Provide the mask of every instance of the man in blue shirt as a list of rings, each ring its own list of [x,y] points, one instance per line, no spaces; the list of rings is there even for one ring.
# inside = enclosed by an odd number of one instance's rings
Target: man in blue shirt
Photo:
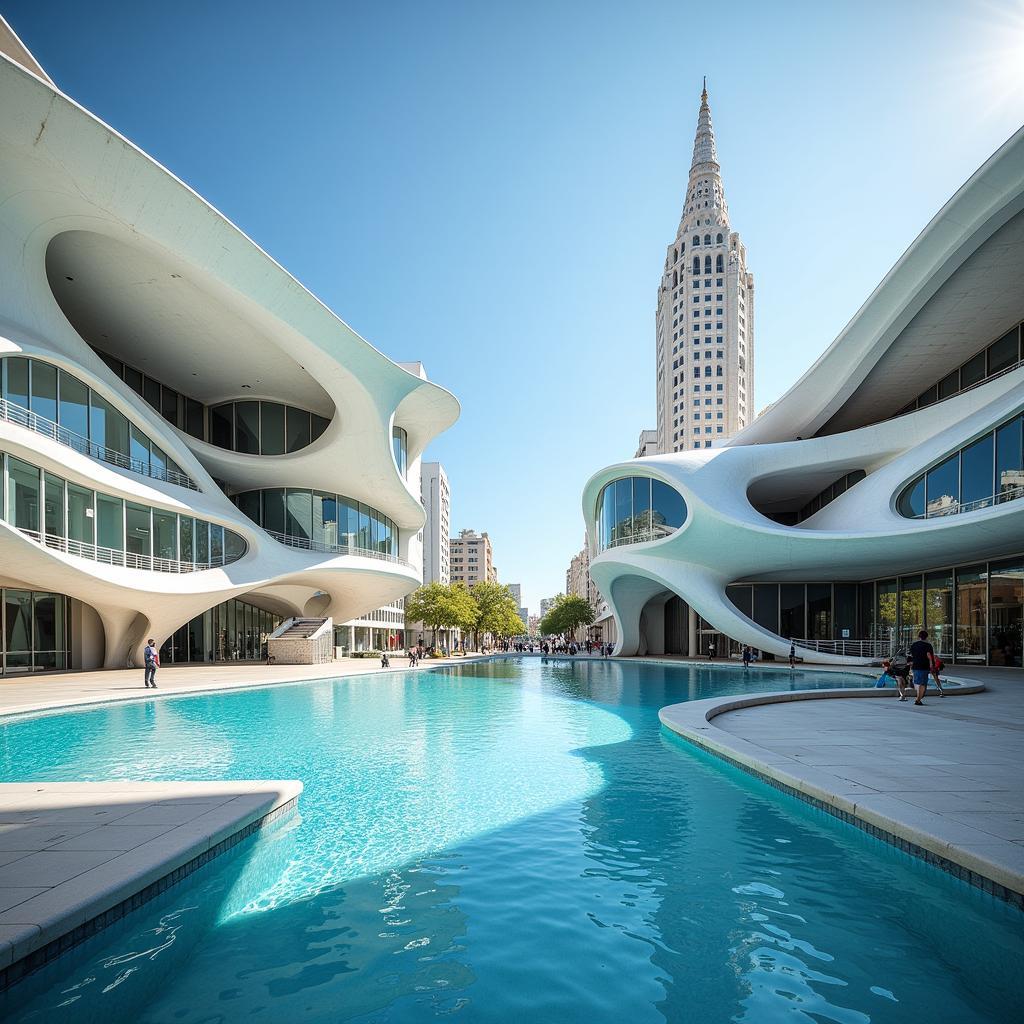
[[[157,688],[155,681],[156,670],[159,665],[159,655],[153,638],[150,638],[144,650],[144,655],[145,671],[144,675],[145,683],[145,688]]]
[[[927,632],[923,630],[919,632],[919,639],[910,646],[909,651],[914,684],[917,696],[914,703],[918,706],[923,706],[923,698],[926,692],[929,676],[933,669],[935,660],[933,647],[927,640]]]

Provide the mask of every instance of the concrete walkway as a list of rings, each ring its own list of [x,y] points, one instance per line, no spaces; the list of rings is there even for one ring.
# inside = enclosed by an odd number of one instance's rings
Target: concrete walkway
[[[0,990],[85,939],[270,822],[294,810],[303,785],[299,782],[241,782],[173,783],[11,783],[0,786]]]
[[[286,682],[381,673],[380,660],[376,659],[346,659],[319,665],[269,665],[259,662],[200,664],[167,667],[157,670],[157,691],[144,689],[142,669],[109,670],[0,677],[0,716],[111,701],[156,697],[162,695],[244,688]],[[445,659],[423,659],[421,667],[467,663],[481,656],[470,656]],[[408,668],[408,658],[391,657],[391,670]]]
[[[956,670],[960,679],[984,682],[985,692],[941,698],[929,692],[924,708],[897,701],[891,690],[885,699],[853,699],[850,691],[820,691],[806,700],[793,693],[701,701],[664,708],[661,721],[687,739],[836,813],[944,866],[1024,907],[1024,671],[1000,669]]]

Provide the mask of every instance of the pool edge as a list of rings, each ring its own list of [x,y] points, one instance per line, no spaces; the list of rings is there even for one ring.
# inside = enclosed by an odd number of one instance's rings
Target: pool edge
[[[299,780],[220,783],[233,794],[217,806],[197,803],[195,817],[171,828],[157,840],[124,852],[93,869],[95,876],[88,870],[40,895],[47,898],[40,909],[32,910],[33,899],[0,913],[0,993],[8,989],[176,885],[239,844],[284,819],[296,814],[303,785]],[[183,802],[202,800],[202,783],[133,783],[127,790],[143,799],[149,791],[160,806],[173,805],[175,795],[166,788],[172,785]]]
[[[942,837],[940,828],[933,833],[883,812],[862,806],[863,787],[851,784],[845,794],[829,782],[838,778],[813,766],[800,764],[783,755],[774,756],[771,752],[715,726],[712,719],[729,712],[754,706],[808,700],[883,698],[895,698],[894,690],[868,689],[785,691],[736,697],[715,698],[666,706],[658,712],[662,725],[680,738],[764,782],[931,865],[1020,910],[1024,910],[1024,873],[1011,866],[986,857],[983,851],[966,849],[958,842]],[[949,694],[958,696],[982,692],[987,687],[975,681],[950,678]]]

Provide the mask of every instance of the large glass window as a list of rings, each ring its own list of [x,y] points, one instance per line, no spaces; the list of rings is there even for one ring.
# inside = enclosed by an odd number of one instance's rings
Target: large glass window
[[[780,630],[779,635],[787,639],[798,639],[807,637],[806,626],[805,588],[803,583],[795,584],[785,583],[780,585]]]
[[[300,409],[288,406],[286,420],[286,439],[288,452],[293,452],[308,446],[311,440],[310,429],[310,413]]]
[[[997,429],[996,434],[995,492],[999,501],[1011,500],[1024,495],[1024,435],[1024,416],[1017,416]]]
[[[595,522],[599,550],[615,544],[651,541],[670,534],[682,526],[686,513],[685,502],[676,490],[663,482],[646,477],[628,477],[608,483],[600,492],[597,504]]]
[[[29,408],[29,359],[20,357],[11,357],[3,360],[3,395],[4,399],[26,410]]]
[[[177,560],[177,516],[172,513],[154,510],[153,515],[153,538],[154,542],[153,553],[156,557],[172,560]]]
[[[878,581],[876,588],[877,607],[875,618],[875,639],[887,641],[891,644],[895,642],[897,622],[897,615],[898,605],[897,600],[898,588],[896,579]]]
[[[406,431],[398,426],[392,428],[392,437],[393,453],[395,461],[400,473],[404,478],[407,473],[407,452],[408,440]]]
[[[92,545],[95,541],[94,492],[73,484],[69,483],[67,487],[67,513],[68,535],[70,540]]]
[[[7,589],[3,591],[4,605],[4,624],[5,668],[6,672],[17,671],[30,671],[32,667],[32,642],[33,636],[32,613],[32,591]]]
[[[997,503],[1024,497],[1024,438],[1024,416],[1018,415],[945,459],[926,473],[912,481],[902,492],[897,503],[898,512],[907,517],[921,516],[922,511],[928,516],[945,515],[988,507],[992,496]]]
[[[956,635],[955,656],[958,661],[985,662],[986,658],[988,587],[986,566],[980,565],[956,570]]]
[[[987,351],[988,359],[987,371],[990,376],[1003,371],[1018,362],[1020,358],[1019,347],[1019,328],[1015,327],[997,341],[990,345]]]
[[[961,457],[961,476],[960,501],[963,505],[981,507],[990,502],[993,493],[992,478],[993,469],[994,435],[990,433],[984,436],[962,450]]]
[[[32,360],[31,387],[31,410],[38,415],[51,421],[57,421],[57,367],[37,360]]]
[[[62,479],[47,472],[44,475],[44,532],[49,536],[65,537],[65,483]]]
[[[854,583],[838,583],[834,583],[834,637],[838,640],[858,638],[857,621],[858,595],[858,586]]]
[[[289,488],[287,492],[287,536],[308,540],[312,538],[312,491]]]
[[[990,567],[990,617],[989,664],[1017,667],[1022,667],[1022,630],[1024,626],[1024,558],[1018,558],[1007,562],[993,563]]]
[[[778,633],[779,623],[779,589],[777,584],[754,584],[753,589],[752,617],[754,622],[768,630],[773,634]]]
[[[37,415],[64,428],[71,436],[61,433],[58,440],[95,458],[124,466],[124,456],[130,456],[134,462],[128,467],[134,471],[166,479],[166,475],[154,471],[165,467],[185,477],[179,466],[165,459],[158,465],[152,462],[150,456],[151,443],[145,433],[130,423],[127,417],[99,394],[74,376],[48,363],[34,359],[5,358],[0,361],[0,369],[4,382],[4,394],[17,404],[21,404],[20,388],[22,380],[31,381],[31,407]]]
[[[8,507],[7,518],[10,523],[19,529],[37,532],[41,529],[40,516],[40,472],[38,468],[13,457],[8,456],[7,460],[8,482]]]
[[[261,406],[261,419],[260,450],[262,455],[280,455],[285,453],[285,406],[279,403],[263,402]]]
[[[953,653],[953,579],[951,570],[926,574],[924,581],[925,585],[924,600],[925,627],[929,635],[929,639],[937,653],[945,659],[951,658]]]
[[[122,499],[100,494],[97,494],[97,542],[99,546],[119,551],[124,550],[124,504]]]
[[[922,579],[921,575],[905,576],[900,579],[900,614],[901,644],[905,649],[915,640],[924,623],[924,613]]]
[[[254,401],[235,403],[235,443],[234,450],[240,453],[259,454],[259,403]]]
[[[807,588],[807,605],[809,637],[816,640],[832,640],[832,588],[830,583],[808,583]]]
[[[959,455],[954,454],[930,470],[926,476],[926,512],[930,516],[956,512],[959,502]]]

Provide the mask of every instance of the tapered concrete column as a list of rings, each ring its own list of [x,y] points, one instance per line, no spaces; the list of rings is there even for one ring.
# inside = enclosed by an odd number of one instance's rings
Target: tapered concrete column
[[[697,646],[697,614],[695,610],[692,606],[688,606],[688,655],[691,657],[698,655]]]

